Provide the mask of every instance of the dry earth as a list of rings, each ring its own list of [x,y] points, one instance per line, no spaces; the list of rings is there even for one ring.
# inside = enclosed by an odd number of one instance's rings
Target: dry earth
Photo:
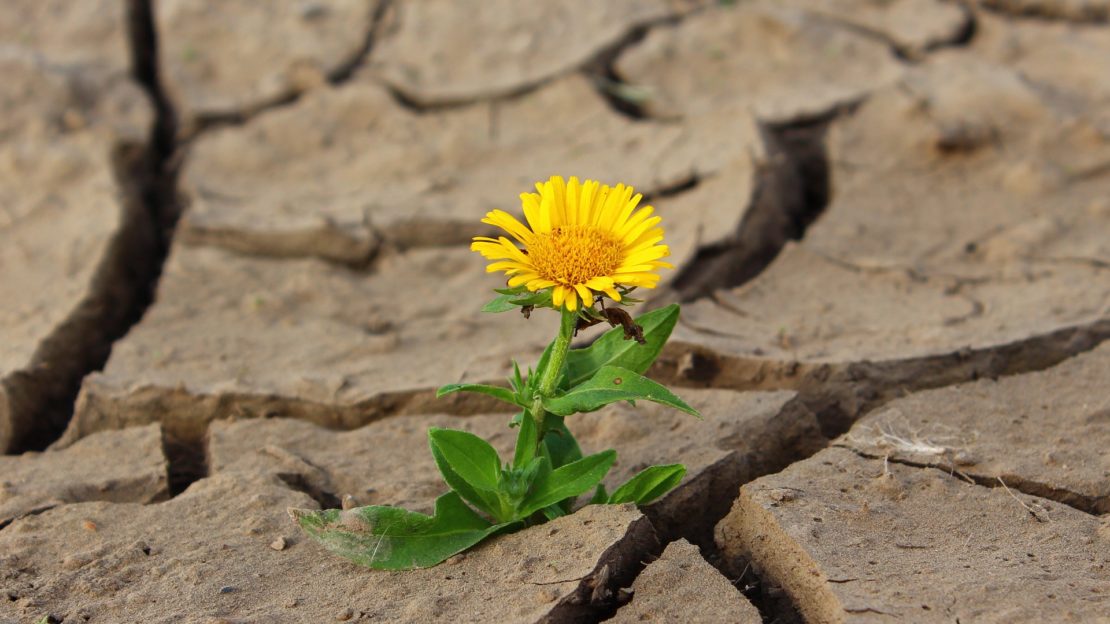
[[[271,2],[196,0],[8,0],[0,29],[0,452],[0,623],[217,622],[1110,622],[1110,342],[1110,228],[1110,3],[1100,0],[652,0],[648,1],[326,0]],[[429,571],[372,573],[329,555],[292,525],[284,508],[394,503],[425,512],[442,489],[424,442],[428,425],[478,431],[506,453],[514,438],[492,403],[459,396],[433,399],[440,383],[502,379],[514,358],[535,359],[553,330],[553,318],[480,315],[478,309],[499,282],[466,247],[485,210],[515,208],[516,194],[553,173],[635,184],[663,216],[675,265],[646,306],[682,301],[682,319],[652,376],[675,385],[706,417],[703,422],[653,406],[613,406],[569,422],[586,450],[618,449],[614,483],[654,462],[684,461],[690,472],[681,487],[645,509],[598,506],[488,543]]]

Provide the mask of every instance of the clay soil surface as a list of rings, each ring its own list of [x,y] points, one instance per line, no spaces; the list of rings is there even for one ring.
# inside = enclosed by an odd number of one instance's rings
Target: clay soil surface
[[[1110,622],[1110,2],[1103,0],[565,0],[534,2],[511,0],[7,0],[0,22],[0,454],[0,623],[599,622]],[[554,314],[480,314],[500,281],[467,246],[486,210],[519,211],[517,195],[552,174],[633,184],[662,217],[674,265],[643,307],[682,303],[682,316],[652,375],[703,412],[703,421],[653,405],[614,405],[567,421],[586,451],[619,450],[609,486],[654,463],[684,462],[690,471],[681,486],[650,506],[591,506],[547,524],[495,538],[430,570],[374,572],[330,555],[295,527],[285,510],[386,503],[424,512],[444,489],[426,446],[428,426],[475,431],[507,454],[515,437],[498,405],[469,396],[433,397],[438,384],[504,380],[513,358],[532,363],[556,329]]]

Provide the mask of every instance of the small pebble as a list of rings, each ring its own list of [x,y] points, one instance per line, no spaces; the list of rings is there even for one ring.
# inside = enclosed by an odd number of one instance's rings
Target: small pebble
[[[299,598],[293,598],[286,601],[283,606],[287,608],[293,608],[299,605]]]
[[[347,608],[338,613],[335,617],[336,621],[345,621],[350,620],[353,616],[353,609]]]
[[[219,589],[219,593],[224,594],[235,592],[237,588],[233,586],[223,586]]]
[[[276,551],[281,551],[285,549],[287,545],[285,538],[283,536],[279,536],[269,544],[270,548]]]

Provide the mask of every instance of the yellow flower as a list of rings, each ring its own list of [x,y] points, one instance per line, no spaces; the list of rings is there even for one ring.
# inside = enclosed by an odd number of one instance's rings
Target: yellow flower
[[[561,176],[553,176],[548,181],[535,183],[538,193],[524,193],[520,195],[528,227],[505,211],[497,210],[488,213],[482,222],[502,228],[525,247],[522,251],[508,238],[475,237],[470,248],[492,261],[487,267],[487,272],[505,271],[510,287],[525,285],[531,292],[551,287],[554,307],[575,311],[581,299],[583,307],[592,305],[595,293],[604,293],[617,302],[621,297],[616,286],[654,288],[660,278],[655,269],[674,267],[660,259],[669,255],[668,246],[659,244],[665,235],[650,205],[636,210],[643,195],[620,183],[614,189],[591,180],[581,183],[573,176],[566,183]]]

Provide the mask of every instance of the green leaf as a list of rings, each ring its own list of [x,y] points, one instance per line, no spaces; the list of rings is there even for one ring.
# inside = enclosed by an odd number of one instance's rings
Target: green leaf
[[[548,411],[561,416],[592,411],[608,404],[620,401],[643,399],[670,406],[701,418],[699,413],[665,387],[633,371],[615,366],[603,366],[592,378],[568,391],[562,396],[544,399],[543,404]]]
[[[502,401],[521,407],[527,407],[519,404],[512,390],[503,387],[480,384],[447,384],[437,389],[436,398],[457,392],[469,392],[483,394],[492,396]]]
[[[494,289],[500,294],[483,306],[482,312],[498,313],[505,312],[521,306],[552,307],[552,296],[550,288],[534,292],[528,291],[526,287],[522,286],[511,289]]]
[[[581,450],[574,436],[567,427],[563,418],[549,413],[545,419],[545,426],[547,430],[543,442],[553,468],[557,468],[578,460],[583,457]]]
[[[541,511],[548,521],[553,520],[567,515],[569,511],[557,504],[543,508]]]
[[[677,486],[687,472],[685,466],[680,464],[649,466],[616,489],[608,498],[607,503],[614,504],[632,502],[638,505],[645,505],[655,500]]]
[[[472,546],[510,523],[492,525],[469,508],[454,491],[441,496],[436,500],[434,517],[388,506],[368,506],[347,510],[313,510],[289,509],[290,515],[310,536],[330,551],[361,565],[376,569],[395,570],[431,567]]]
[[[515,297],[512,295],[500,294],[482,307],[481,311],[489,313],[501,313],[513,310],[516,306],[510,302]]]
[[[616,459],[616,451],[608,450],[581,459],[556,469],[547,474],[538,476],[529,495],[522,503],[519,510],[519,517],[526,517],[544,508],[569,498],[575,497],[595,487],[604,477]]]
[[[516,306],[523,306],[530,305],[538,307],[548,307],[552,305],[552,296],[551,289],[547,288],[533,293],[531,292],[524,295],[519,295],[512,298],[511,303]]]
[[[599,483],[596,488],[595,492],[588,504],[605,504],[609,502],[609,496],[603,484]]]
[[[510,385],[515,394],[520,392],[524,388],[524,384],[519,365],[515,359],[512,360],[513,366],[513,375],[510,379]]]
[[[479,437],[463,431],[435,428],[428,428],[429,444],[435,461],[447,484],[464,499],[499,520],[504,512],[498,495],[500,470],[500,460],[495,449]]]
[[[473,434],[465,431],[437,428],[433,427],[427,430],[431,446],[441,454],[455,472],[474,487],[495,492],[498,488],[498,477],[500,470],[500,459],[496,451],[488,442]]]
[[[547,346],[541,355],[535,367],[535,371],[530,373],[527,379],[528,384],[533,393],[537,390],[539,381],[542,378],[550,360],[551,352],[553,348],[555,340],[552,340]]]
[[[673,304],[645,314],[634,320],[643,328],[645,344],[640,344],[633,340],[625,340],[623,327],[616,327],[608,331],[587,348],[569,350],[566,362],[568,383],[567,387],[576,386],[592,376],[605,365],[618,366],[641,374],[645,373],[658,356],[677,322],[679,315],[679,305]]]
[[[533,460],[538,443],[538,431],[534,420],[528,412],[523,412],[519,424],[519,428],[514,455],[513,466],[520,469]]]

